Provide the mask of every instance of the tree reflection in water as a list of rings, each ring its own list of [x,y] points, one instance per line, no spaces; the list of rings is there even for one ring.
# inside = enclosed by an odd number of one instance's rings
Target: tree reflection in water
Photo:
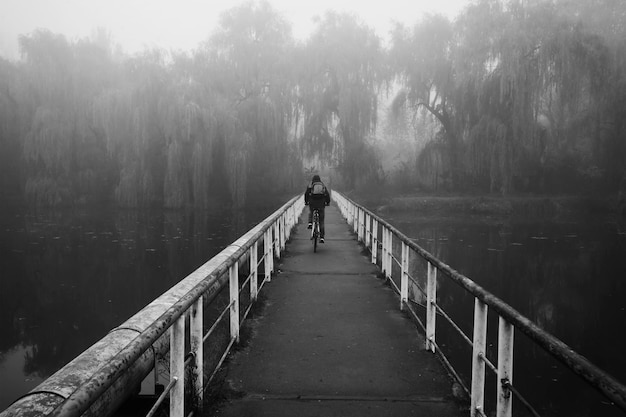
[[[620,334],[626,326],[626,256],[626,236],[623,224],[613,221],[583,219],[566,222],[534,222],[527,219],[510,220],[428,217],[396,212],[390,222],[434,255],[506,302],[530,319],[619,380],[626,383],[626,341]],[[586,387],[574,374],[555,361],[520,333],[516,332],[514,385],[543,415],[594,416],[624,415],[595,391]],[[455,284],[439,274],[438,302],[457,322],[467,335],[472,336],[474,299]],[[446,326],[444,319],[439,318],[437,340],[449,352],[453,363],[470,380],[470,348]],[[497,364],[497,316],[490,313],[488,357]],[[414,258],[411,265],[412,272],[425,284],[425,266]],[[494,400],[492,381],[486,396]]]
[[[24,394],[53,373],[202,264],[272,212],[276,208],[253,211],[174,211],[100,210],[96,212],[56,211],[25,215],[14,212],[0,215],[0,391],[0,410],[6,408],[16,397]]]

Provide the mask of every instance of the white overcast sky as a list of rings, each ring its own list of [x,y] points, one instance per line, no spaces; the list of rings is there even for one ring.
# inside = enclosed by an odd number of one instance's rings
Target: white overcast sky
[[[0,0],[0,55],[12,59],[17,58],[17,35],[28,34],[39,28],[45,28],[57,33],[61,33],[71,40],[87,37],[98,27],[106,28],[126,52],[133,53],[148,47],[161,47],[167,49],[191,50],[207,38],[216,26],[220,12],[246,2],[242,0]],[[441,13],[452,19],[468,4],[468,0],[268,0],[292,25],[294,34],[299,39],[306,38],[313,27],[313,18],[328,10],[353,12],[382,36],[386,37],[393,21],[409,24],[415,23],[423,13]]]

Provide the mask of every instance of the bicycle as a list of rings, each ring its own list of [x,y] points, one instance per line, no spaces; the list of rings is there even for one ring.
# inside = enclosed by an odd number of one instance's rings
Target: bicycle
[[[311,230],[311,239],[313,242],[313,247],[315,253],[317,249],[318,240],[320,236],[319,210],[314,208],[313,213],[313,224]]]

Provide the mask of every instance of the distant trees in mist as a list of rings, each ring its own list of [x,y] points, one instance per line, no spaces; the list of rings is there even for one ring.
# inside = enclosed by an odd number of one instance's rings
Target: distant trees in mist
[[[496,0],[473,1],[453,24],[438,15],[422,18],[413,28],[398,28],[394,33],[391,50],[393,73],[399,75],[401,88],[392,106],[392,112],[407,108],[419,119],[426,122],[434,120],[437,127],[435,134],[423,141],[416,162],[416,175],[433,188],[470,189],[506,194],[512,191],[571,192],[590,190],[615,190],[626,174],[626,8],[626,3],[610,0],[496,1]]]
[[[90,39],[72,41],[48,31],[39,31],[20,37],[21,61],[0,61],[0,196],[20,196],[34,206],[49,206],[112,202],[122,206],[207,207],[217,204],[246,205],[266,194],[292,192],[302,189],[305,167],[314,156],[333,169],[334,180],[349,189],[375,184],[483,192],[574,192],[592,188],[613,192],[624,178],[626,163],[626,5],[617,0],[481,0],[472,2],[453,23],[441,15],[417,17],[414,27],[396,26],[388,45],[355,16],[328,12],[305,42],[294,41],[289,24],[267,3],[250,3],[224,12],[217,30],[191,54],[150,50],[130,56],[116,48],[106,32],[99,31]]]

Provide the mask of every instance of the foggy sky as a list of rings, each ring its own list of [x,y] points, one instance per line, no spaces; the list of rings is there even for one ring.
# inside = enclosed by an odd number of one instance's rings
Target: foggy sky
[[[12,59],[17,59],[17,35],[28,34],[39,28],[45,28],[57,33],[62,33],[71,40],[87,37],[98,27],[107,28],[115,42],[120,44],[124,51],[133,53],[149,47],[190,50],[206,39],[215,27],[221,12],[245,2],[243,0],[21,0],[0,0],[0,55]],[[441,13],[453,19],[470,0],[359,0],[270,0],[271,4],[293,25],[294,36],[299,39],[306,38],[314,26],[313,19],[327,10],[346,11],[356,14],[367,24],[375,29],[380,36],[386,37],[393,21],[409,24],[415,23],[423,13]]]

